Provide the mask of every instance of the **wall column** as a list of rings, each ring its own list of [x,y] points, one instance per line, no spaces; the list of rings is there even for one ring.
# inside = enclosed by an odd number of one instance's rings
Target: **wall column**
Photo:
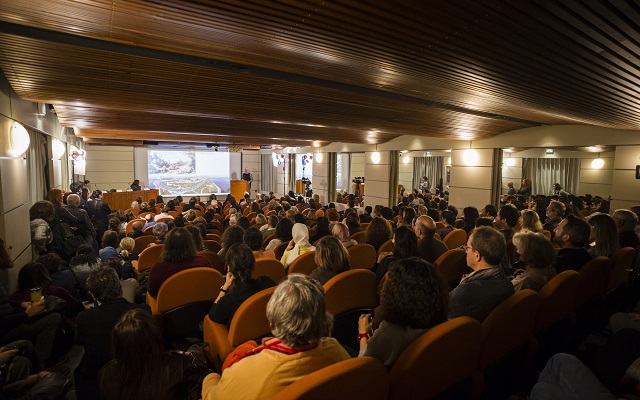
[[[312,177],[311,177],[313,193],[318,195],[321,203],[325,205],[329,197],[328,194],[328,185],[329,180],[328,173],[329,170],[328,165],[328,153],[313,153],[313,162]]]
[[[640,146],[617,146],[615,153],[613,176],[611,191],[611,213],[616,209],[625,208],[640,204],[640,179],[636,179],[635,173],[637,165],[640,165]]]
[[[364,194],[365,192],[364,202],[365,206],[374,206],[379,204],[385,206],[391,206],[389,200],[390,153],[389,151],[380,151],[380,161],[376,164],[372,159],[373,152],[365,152],[365,187]]]
[[[492,187],[493,149],[473,149],[477,155],[477,161],[475,166],[466,165],[463,159],[463,153],[469,149],[464,149],[460,150],[454,149],[451,153],[451,163],[450,176],[451,182],[449,192],[449,203],[461,209],[467,206],[476,206],[479,210],[491,202]]]

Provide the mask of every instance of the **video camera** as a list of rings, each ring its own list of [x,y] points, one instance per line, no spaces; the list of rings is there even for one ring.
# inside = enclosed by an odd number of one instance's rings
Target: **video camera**
[[[365,179],[364,177],[355,177],[352,181],[354,184],[359,185],[363,183],[364,183]]]

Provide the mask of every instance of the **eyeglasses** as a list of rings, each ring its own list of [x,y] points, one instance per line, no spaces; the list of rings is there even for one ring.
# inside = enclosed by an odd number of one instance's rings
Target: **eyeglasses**
[[[466,243],[463,245],[463,249],[465,252],[469,249],[473,250],[472,246],[468,246]]]

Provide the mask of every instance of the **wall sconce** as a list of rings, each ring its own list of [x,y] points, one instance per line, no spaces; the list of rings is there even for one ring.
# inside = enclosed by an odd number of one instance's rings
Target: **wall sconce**
[[[28,133],[24,126],[18,122],[14,122],[12,126],[10,137],[10,141],[9,152],[10,156],[17,157],[24,153],[29,147],[30,143],[30,138]]]
[[[54,138],[52,143],[52,147],[53,159],[55,160],[59,160],[64,154],[66,149],[65,144],[61,141],[55,138]]]
[[[409,156],[404,156],[403,158],[403,162],[404,164],[408,164],[410,160]]]
[[[320,163],[322,163],[323,159],[323,154],[321,153],[315,153],[315,157],[314,155],[315,161],[316,161]]]
[[[381,158],[380,152],[376,151],[371,154],[371,160],[374,164],[378,164],[380,162]]]
[[[547,154],[554,154],[554,149],[550,148],[547,148],[545,152]]]
[[[600,158],[600,154],[598,154],[598,158],[594,159],[591,164],[592,168],[595,169],[601,169],[604,165],[604,160]]]
[[[505,164],[510,167],[514,166],[515,164],[515,159],[514,159],[510,157],[506,159],[505,160]]]
[[[464,151],[463,156],[463,163],[467,166],[476,166],[478,162],[479,158],[478,154],[475,150],[471,149],[468,149]]]

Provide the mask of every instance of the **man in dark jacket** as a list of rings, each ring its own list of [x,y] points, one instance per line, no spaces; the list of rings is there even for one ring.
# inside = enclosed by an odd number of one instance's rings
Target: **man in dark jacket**
[[[591,226],[584,220],[573,215],[569,215],[559,223],[555,230],[555,234],[553,241],[561,246],[553,265],[558,273],[568,270],[572,270],[579,271],[582,266],[592,259],[585,247],[589,239]]]
[[[416,219],[414,230],[418,239],[418,256],[428,262],[433,263],[443,254],[449,249],[447,247],[442,241],[435,238],[436,229],[436,225],[433,219],[428,216],[421,216]]]
[[[101,240],[104,233],[108,228],[108,218],[112,211],[107,202],[102,201],[102,192],[99,190],[95,190],[92,195],[93,200],[88,202],[85,207],[88,212],[93,219],[97,221],[98,226],[97,231],[97,238],[98,244],[101,244]]]

